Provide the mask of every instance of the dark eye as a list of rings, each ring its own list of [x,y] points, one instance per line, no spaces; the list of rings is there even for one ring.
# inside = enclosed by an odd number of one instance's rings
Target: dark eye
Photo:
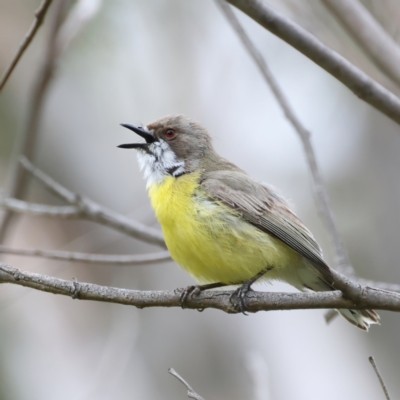
[[[173,129],[167,129],[165,132],[165,137],[168,139],[173,139],[176,135],[176,131]]]

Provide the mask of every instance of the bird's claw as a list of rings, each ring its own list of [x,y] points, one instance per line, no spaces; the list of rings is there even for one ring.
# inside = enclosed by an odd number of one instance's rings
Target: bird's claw
[[[189,286],[184,289],[183,290],[180,297],[180,302],[182,309],[188,308],[186,306],[187,300],[193,296],[194,295],[198,295],[201,291],[201,287],[200,289],[199,285],[193,285]]]
[[[254,290],[250,287],[251,286],[245,283],[235,290],[230,297],[229,301],[233,306],[237,312],[241,313],[247,316],[248,315],[246,311],[248,310],[247,301],[247,293]]]

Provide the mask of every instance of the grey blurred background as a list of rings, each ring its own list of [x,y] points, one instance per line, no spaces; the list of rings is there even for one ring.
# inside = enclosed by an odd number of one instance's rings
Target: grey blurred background
[[[45,103],[33,157],[35,164],[75,192],[85,194],[104,205],[144,223],[157,226],[134,153],[115,148],[118,144],[132,141],[132,133],[120,127],[119,123],[146,123],[170,113],[183,113],[203,123],[212,133],[217,150],[258,179],[279,187],[320,243],[330,264],[335,265],[330,239],[316,212],[309,175],[300,141],[285,118],[266,84],[214,3],[209,0],[120,0],[102,2],[97,13],[69,44],[59,61],[57,72]],[[376,399],[384,398],[367,356],[374,355],[394,399],[400,397],[400,316],[380,311],[382,325],[365,334],[339,318],[326,326],[322,310],[259,313],[248,317],[209,310],[202,313],[177,309],[135,309],[127,306],[78,301],[5,284],[0,289],[0,400],[101,399],[186,399],[186,389],[166,371],[172,366],[207,400]],[[362,277],[400,283],[399,257],[400,217],[400,127],[361,101],[319,67],[240,13],[236,13],[261,51],[298,114],[313,135],[313,141],[344,240],[357,273]],[[139,254],[159,249],[92,223],[19,217],[4,242],[15,247],[53,249],[116,254]],[[1,255],[2,260],[18,268],[69,279],[143,290],[172,289],[194,283],[190,277],[172,262],[157,265],[128,267],[87,265]],[[30,105],[30,94],[44,55],[54,4],[46,21],[10,79],[0,98],[0,186],[6,189]],[[318,0],[271,0],[267,2],[290,17],[395,93],[400,92],[369,60]],[[27,30],[39,0],[0,0],[0,71],[4,70]],[[362,2],[395,39],[399,39],[400,2],[393,0],[370,0]],[[28,200],[50,204],[63,204],[34,183],[30,185]],[[260,290],[292,291],[288,285],[256,286]]]

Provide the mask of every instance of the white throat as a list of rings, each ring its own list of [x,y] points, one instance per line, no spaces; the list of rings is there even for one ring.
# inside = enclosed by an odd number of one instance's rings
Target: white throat
[[[178,159],[166,141],[161,139],[150,144],[148,148],[149,152],[138,149],[137,153],[137,157],[140,169],[144,172],[144,177],[147,181],[147,187],[149,187],[155,183],[160,183],[168,176],[179,176],[185,172],[185,165],[184,161]]]

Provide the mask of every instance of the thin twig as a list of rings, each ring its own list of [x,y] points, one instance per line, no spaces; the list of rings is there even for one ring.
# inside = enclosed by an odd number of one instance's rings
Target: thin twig
[[[49,34],[46,50],[46,54],[30,97],[30,108],[22,136],[19,154],[31,158],[35,151],[35,147],[36,139],[39,133],[39,126],[46,97],[55,74],[57,62],[60,55],[59,49],[57,45],[57,39],[58,33],[67,11],[69,0],[57,0],[54,18]],[[22,198],[27,190],[27,174],[18,162],[12,166],[9,188],[7,192],[11,198]],[[12,221],[12,213],[6,210],[0,223],[0,243],[4,241],[8,228]]]
[[[390,400],[390,396],[388,392],[387,388],[380,373],[378,368],[373,357],[371,355],[369,358],[369,361],[373,368],[378,378],[387,400]]]
[[[39,214],[41,211],[43,216],[56,216],[57,212],[60,212],[60,217],[67,218],[81,218],[89,220],[108,226],[128,235],[139,239],[165,248],[165,243],[162,235],[159,230],[147,226],[137,221],[128,218],[99,204],[88,198],[79,195],[71,191],[37,168],[25,157],[21,157],[21,163],[26,170],[35,178],[44,185],[47,190],[64,200],[74,207],[64,207],[44,206],[36,205],[33,211],[30,203],[24,202],[13,199],[7,199],[3,200],[4,207],[12,207],[15,212],[19,206],[20,212],[27,212]]]
[[[22,200],[14,199],[2,199],[0,202],[0,207],[6,210],[16,213],[45,217],[65,219],[72,219],[81,218],[80,208],[76,206],[53,206],[34,203],[27,202]]]
[[[238,35],[244,46],[258,67],[262,75],[274,94],[286,117],[297,133],[302,143],[310,171],[313,179],[314,189],[316,197],[316,204],[320,214],[331,236],[334,247],[338,265],[338,269],[346,275],[355,275],[354,271],[350,263],[348,255],[338,230],[334,215],[326,188],[324,184],[313,147],[310,139],[311,135],[309,131],[305,128],[297,116],[275,78],[271,72],[265,60],[254,45],[230,7],[224,0],[215,0],[231,26]]]
[[[62,261],[81,262],[96,264],[125,265],[141,265],[159,263],[165,261],[169,261],[172,260],[168,251],[163,251],[146,254],[128,255],[93,254],[86,253],[52,250],[30,249],[18,249],[0,245],[0,253],[24,256],[58,260]]]
[[[400,47],[393,37],[389,35],[379,22],[370,14],[361,1],[355,0],[323,0],[328,9],[332,12],[343,26],[358,43],[364,51],[379,69],[400,86]]]
[[[357,277],[354,279],[360,284],[363,286],[377,287],[383,290],[391,291],[396,292],[400,292],[400,286],[399,284],[383,282],[365,279]]]
[[[118,288],[65,280],[50,276],[29,272],[22,271],[0,262],[0,283],[8,283],[32,288],[41,291],[70,297],[82,300],[87,300],[121,304],[134,306],[138,308],[159,307],[181,307],[181,296],[184,289],[178,289],[171,291],[143,291]],[[246,300],[247,310],[252,313],[260,311],[307,309],[373,309],[400,312],[400,294],[369,287],[361,287],[359,301],[356,305],[352,300],[346,299],[340,291],[308,293],[248,292]],[[189,296],[185,302],[185,307],[191,309],[199,309],[214,308],[230,313],[237,313],[230,299],[233,291],[217,291],[211,290],[202,292],[195,296]]]
[[[79,196],[63,186],[48,175],[32,164],[25,156],[21,156],[19,161],[24,169],[31,175],[40,183],[51,193],[70,204],[75,204],[79,202]]]
[[[169,373],[175,377],[186,387],[187,391],[187,396],[195,400],[205,400],[200,395],[195,392],[187,382],[187,381],[180,376],[173,368],[169,368],[168,371]]]
[[[11,62],[4,73],[0,81],[0,91],[3,89],[8,79],[25,51],[34,38],[36,33],[43,22],[45,18],[47,11],[49,7],[53,0],[43,0],[38,9],[34,12],[35,18],[32,24],[21,43],[20,44],[18,49]]]
[[[127,235],[161,247],[165,248],[165,243],[162,235],[160,231],[154,228],[145,225],[139,222],[126,217],[125,216],[100,205],[87,198],[80,198],[79,205],[71,206],[54,206],[32,203],[16,199],[7,198],[0,201],[0,207],[13,212],[44,217],[68,219],[86,219],[114,229]]]
[[[261,0],[226,0],[230,3],[242,11],[262,26],[292,46],[336,78],[346,86],[357,96],[399,124],[400,124],[400,98],[389,91],[343,57],[325,45],[310,33],[289,19],[269,7],[265,1]]]
[[[50,35],[45,58],[37,79],[31,98],[31,107],[23,135],[22,143],[20,153],[29,159],[34,155],[36,139],[39,132],[39,126],[47,94],[49,90],[57,69],[58,61],[65,51],[72,39],[76,37],[88,21],[94,17],[99,9],[101,4],[101,0],[82,0],[76,3],[71,9],[68,18],[65,18],[67,14],[68,8],[72,0],[58,0],[57,8]],[[16,198],[23,198],[27,189],[27,175],[24,169],[23,170],[18,163],[13,169],[10,182],[9,196]],[[2,223],[0,220],[0,243],[4,240],[8,226],[11,221],[11,212],[6,212],[3,216]]]

